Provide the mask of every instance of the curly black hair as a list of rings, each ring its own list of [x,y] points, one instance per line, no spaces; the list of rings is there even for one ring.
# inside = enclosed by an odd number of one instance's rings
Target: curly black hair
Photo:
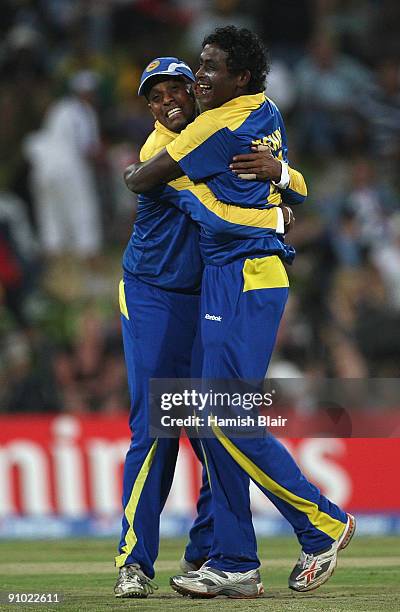
[[[217,46],[228,54],[227,61],[227,65],[228,71],[234,74],[244,70],[249,70],[251,74],[251,78],[248,85],[248,91],[252,94],[264,91],[266,78],[270,68],[267,50],[258,36],[249,30],[244,28],[239,29],[232,25],[224,27],[217,28],[203,40],[202,47],[212,44]]]

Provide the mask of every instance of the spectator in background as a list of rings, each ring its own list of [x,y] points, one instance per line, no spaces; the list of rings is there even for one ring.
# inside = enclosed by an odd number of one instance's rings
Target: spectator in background
[[[361,241],[364,247],[370,249],[385,240],[388,232],[388,216],[393,209],[395,200],[395,195],[376,173],[375,165],[370,158],[359,158],[353,162],[351,169],[351,186],[345,199],[346,205],[354,214],[359,230]]]
[[[400,61],[395,58],[382,58],[377,64],[375,72],[375,79],[361,98],[358,109],[360,114],[367,122],[368,141],[372,154],[380,159],[389,170],[393,170],[399,162],[400,158]]]
[[[361,92],[367,87],[370,73],[354,59],[338,52],[331,36],[321,32],[315,35],[311,42],[309,54],[297,65],[296,74],[299,97],[299,111],[297,118],[299,129],[300,149],[308,154],[321,156],[343,155],[353,150],[359,139],[359,126],[357,121],[356,112]]]
[[[297,92],[293,74],[284,61],[278,59],[274,59],[271,64],[271,69],[267,79],[266,95],[275,102],[276,105],[280,108],[282,113],[286,115],[292,111],[296,101],[297,96]]]
[[[336,356],[333,374],[352,378],[372,376],[372,377],[399,376],[400,337],[399,312],[387,308],[388,296],[382,277],[377,267],[367,261],[364,266],[357,269],[347,269],[339,268],[336,273],[330,299],[331,321],[327,339],[332,355]]]
[[[29,318],[26,312],[26,300],[29,294],[35,287],[35,283],[38,279],[40,269],[39,250],[26,214],[24,202],[10,192],[0,191],[0,304],[3,303],[12,316],[16,324],[21,330],[28,331],[30,326]]]
[[[346,268],[358,268],[362,266],[364,257],[364,252],[361,237],[360,227],[357,221],[357,214],[349,207],[343,207],[340,212],[339,216],[336,221],[333,227],[332,225],[328,234],[330,241],[330,247],[335,258],[334,263],[338,266]]]
[[[57,101],[49,108],[40,131],[28,136],[25,142],[25,151],[32,165],[31,179],[36,208],[37,220],[40,241],[45,253],[50,256],[70,253],[82,259],[91,258],[99,253],[102,243],[102,232],[99,199],[93,173],[93,164],[100,158],[100,141],[97,115],[94,106],[95,91],[98,85],[98,76],[92,71],[82,71],[75,74],[70,81],[71,95]]]
[[[385,285],[388,297],[388,307],[400,313],[400,213],[396,212],[388,220],[388,231],[385,240],[375,246],[371,256],[372,260],[379,271]]]
[[[376,172],[376,163],[366,157],[358,157],[351,162],[349,179],[342,190],[327,199],[321,211],[327,219],[332,233],[336,238],[340,238],[344,220],[354,219],[355,228],[352,234],[353,249],[356,241],[360,248],[369,249],[374,247],[387,238],[389,226],[389,215],[395,210],[396,196],[392,189],[381,178]]]

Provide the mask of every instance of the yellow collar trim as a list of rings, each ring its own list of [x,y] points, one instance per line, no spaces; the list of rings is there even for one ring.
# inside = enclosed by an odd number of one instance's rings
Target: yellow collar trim
[[[220,108],[249,108],[253,109],[257,108],[266,101],[266,97],[264,92],[256,94],[251,94],[239,96],[223,104]]]
[[[154,127],[156,131],[163,134],[168,136],[172,139],[175,139],[178,135],[178,133],[170,130],[165,126],[158,121],[156,121]]]

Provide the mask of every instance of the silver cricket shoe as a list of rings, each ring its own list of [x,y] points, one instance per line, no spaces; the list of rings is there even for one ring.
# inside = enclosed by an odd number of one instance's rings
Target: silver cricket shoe
[[[228,572],[209,567],[205,564],[198,571],[190,571],[184,574],[171,577],[170,582],[171,587],[177,592],[184,596],[189,596],[193,598],[212,598],[219,595],[226,596],[230,598],[256,598],[264,593],[264,588],[260,576],[259,570],[257,569],[246,572]]]
[[[138,564],[122,566],[119,571],[119,576],[114,588],[114,593],[117,598],[146,598],[155,591],[159,587],[150,579],[145,575]]]
[[[289,577],[288,586],[293,590],[300,592],[305,592],[314,590],[326,582],[332,575],[336,567],[338,552],[346,547],[350,542],[355,532],[356,526],[356,522],[354,516],[347,514],[348,520],[343,532],[337,541],[332,544],[330,548],[320,552],[312,554],[308,554],[302,551],[298,560]]]

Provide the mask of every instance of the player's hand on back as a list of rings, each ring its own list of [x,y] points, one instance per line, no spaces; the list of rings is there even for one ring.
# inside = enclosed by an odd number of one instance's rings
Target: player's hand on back
[[[272,151],[268,145],[258,144],[253,144],[251,153],[238,155],[234,156],[230,166],[231,170],[241,178],[245,180],[256,180],[260,181],[267,180],[272,180],[278,183],[281,177],[282,167],[280,161],[273,156]]]

